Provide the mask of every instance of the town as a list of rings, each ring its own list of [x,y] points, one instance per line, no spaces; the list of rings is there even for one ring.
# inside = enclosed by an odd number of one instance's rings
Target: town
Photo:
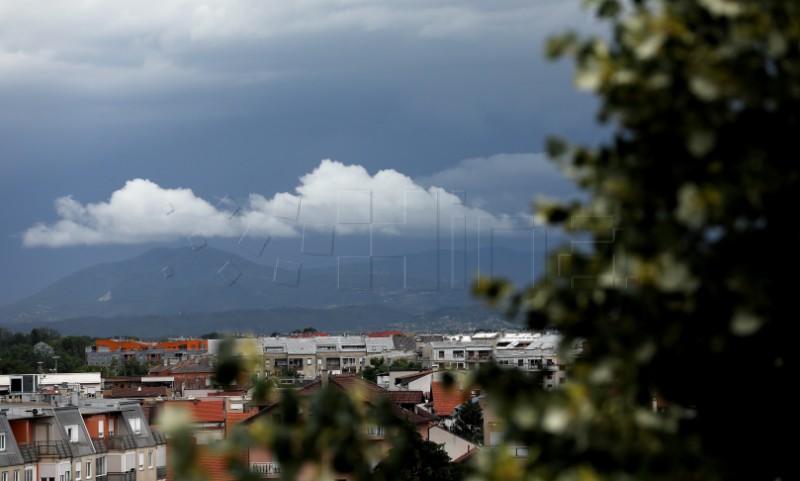
[[[224,456],[215,452],[214,445],[260,417],[277,423],[281,394],[288,391],[308,397],[326,385],[343,393],[366,393],[365,402],[372,405],[378,399],[391,402],[394,416],[414,425],[422,439],[441,445],[452,463],[464,462],[485,446],[499,445],[501,428],[488,408],[480,386],[475,384],[469,373],[488,363],[540,376],[542,389],[553,390],[568,381],[569,364],[582,351],[579,343],[568,353],[558,351],[562,336],[555,332],[480,332],[469,334],[418,334],[390,331],[356,335],[330,335],[311,329],[288,336],[231,338],[237,356],[248,358],[250,371],[238,379],[268,381],[274,388],[268,399],[257,399],[253,384],[246,381],[220,386],[215,375],[223,339],[172,339],[160,342],[125,339],[99,339],[85,348],[86,366],[103,368],[97,372],[62,373],[56,372],[0,375],[0,472],[4,481],[163,481],[174,478],[167,460],[172,441],[159,423],[174,416],[186,415],[191,427],[192,443],[204,451],[198,459],[211,481],[233,479]],[[240,454],[252,473],[268,478],[280,477],[282,470],[274,454],[256,444]],[[366,438],[378,453],[386,451],[387,433],[385,426],[372,424],[365,427]],[[145,363],[149,368],[146,375],[114,375],[110,368],[133,362]],[[527,446],[511,446],[513,456],[527,456]],[[476,412],[466,425],[459,420],[467,411]]]

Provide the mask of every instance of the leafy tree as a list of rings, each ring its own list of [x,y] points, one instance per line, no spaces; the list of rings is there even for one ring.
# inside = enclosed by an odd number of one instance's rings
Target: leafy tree
[[[452,431],[459,436],[470,441],[475,444],[482,445],[484,436],[483,424],[484,422],[482,409],[478,403],[470,401],[461,405],[457,409]]]
[[[774,429],[785,424],[790,409],[786,366],[790,336],[786,316],[796,308],[794,286],[784,275],[800,266],[799,233],[794,214],[800,195],[800,169],[793,155],[796,134],[800,131],[800,3],[775,0],[686,0],[595,1],[598,16],[613,27],[609,41],[568,34],[550,41],[547,52],[555,57],[570,56],[577,62],[576,85],[600,97],[599,120],[612,125],[612,139],[597,148],[574,146],[556,138],[549,141],[549,151],[592,196],[586,204],[537,203],[538,213],[552,225],[596,240],[592,252],[555,251],[547,277],[523,292],[516,292],[503,282],[483,280],[475,290],[513,316],[523,313],[531,329],[556,328],[566,336],[565,348],[581,338],[586,348],[573,367],[569,384],[557,392],[528,397],[529,383],[489,368],[479,378],[506,424],[508,441],[530,445],[536,459],[512,477],[608,479],[782,479],[789,473],[789,444],[778,440]],[[669,401],[670,408],[661,416],[652,412],[653,399]],[[485,462],[483,476],[497,476],[496,466]]]
[[[40,342],[47,342],[55,340],[61,337],[60,333],[56,330],[52,328],[35,328],[31,330],[30,337],[30,341],[32,345],[36,345]]]
[[[149,367],[147,363],[143,363],[135,360],[130,360],[123,363],[120,375],[127,376],[132,376],[145,375],[149,372]]]
[[[381,356],[382,357],[371,357],[369,365],[364,367],[360,374],[364,379],[374,383],[378,382],[377,381],[377,376],[386,373],[390,370],[388,365],[387,367],[385,358]]]
[[[394,371],[413,370],[417,369],[421,370],[423,365],[419,362],[413,361],[406,359],[397,359],[392,361],[390,366],[390,370]]]
[[[425,440],[413,426],[405,425],[403,429],[404,443],[394,447],[390,450],[386,459],[375,466],[374,474],[383,478],[407,481],[454,481],[462,479],[464,474],[460,466],[451,463],[448,455],[442,446],[431,441]]]
[[[48,361],[55,355],[55,350],[50,345],[43,341],[41,341],[33,346],[33,350],[34,354],[38,359]]]

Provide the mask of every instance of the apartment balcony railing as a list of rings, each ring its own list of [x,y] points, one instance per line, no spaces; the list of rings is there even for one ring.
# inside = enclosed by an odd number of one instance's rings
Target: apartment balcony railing
[[[250,468],[251,472],[267,477],[276,477],[280,476],[281,472],[280,464],[276,462],[267,462],[263,463],[251,463]]]
[[[107,475],[96,475],[94,479],[96,480],[94,481],[107,481]]]
[[[131,435],[115,435],[113,436],[109,436],[106,440],[106,444],[109,450],[131,450],[136,448],[135,438]]]
[[[365,427],[365,435],[369,437],[385,437],[385,428],[382,426],[373,425],[369,425]]]
[[[165,466],[157,466],[156,468],[157,478],[158,480],[162,480],[166,479],[167,475],[167,467]]]
[[[106,481],[136,481],[136,470],[132,469],[124,472],[107,472],[108,480]]]
[[[467,358],[467,360],[472,361],[487,361],[491,358],[491,354],[490,352],[482,353],[468,353]]]
[[[96,453],[108,453],[108,446],[105,438],[91,438]]]
[[[40,456],[55,456],[61,458],[67,458],[72,456],[67,441],[43,441],[37,442],[19,443],[19,447],[25,449],[29,449],[35,452]]]
[[[157,430],[151,430],[151,432],[155,441],[157,445],[166,445],[167,441],[166,435],[162,432]]]

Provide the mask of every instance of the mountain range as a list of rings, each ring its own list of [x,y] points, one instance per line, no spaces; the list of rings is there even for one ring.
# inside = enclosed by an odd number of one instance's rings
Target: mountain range
[[[56,328],[64,334],[155,336],[174,335],[194,335],[214,331],[286,332],[308,326],[333,332],[353,332],[396,328],[420,330],[467,327],[489,327],[506,324],[498,313],[484,309],[480,302],[470,297],[466,261],[455,278],[450,264],[453,259],[479,258],[476,252],[441,253],[425,252],[411,256],[355,259],[315,259],[317,266],[310,268],[295,262],[278,260],[271,265],[261,264],[227,251],[204,246],[200,248],[156,248],[126,261],[101,264],[78,271],[59,280],[32,296],[0,308],[0,324],[16,330],[25,330],[42,325]],[[515,265],[531,265],[517,261],[526,255],[511,250],[495,251],[495,259],[513,272]],[[530,268],[510,275],[525,278]]]

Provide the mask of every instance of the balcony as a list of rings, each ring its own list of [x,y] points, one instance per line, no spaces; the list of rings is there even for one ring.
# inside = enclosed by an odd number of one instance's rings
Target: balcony
[[[280,476],[281,472],[280,464],[276,462],[267,462],[265,463],[250,463],[250,471],[253,473],[259,474],[265,477],[276,477]]]
[[[467,361],[488,361],[491,357],[491,351],[485,351],[473,352],[467,351]]]
[[[365,429],[365,434],[367,437],[380,438],[385,437],[385,428],[382,426],[372,425],[368,425]]]
[[[167,467],[165,466],[157,466],[156,470],[157,474],[156,476],[158,480],[162,480],[166,479],[167,475]]]
[[[72,457],[71,451],[67,442],[65,441],[52,441],[48,442],[38,442],[18,443],[21,449],[29,450],[34,452],[40,456],[54,456],[60,458],[67,458]]]
[[[117,451],[122,450],[124,451],[136,449],[136,445],[134,437],[131,435],[116,435],[114,436],[109,436],[106,441],[107,448],[110,450],[115,450]]]
[[[91,438],[94,448],[96,453],[100,454],[101,453],[108,453],[108,446],[105,438]]]
[[[166,435],[160,431],[156,430],[151,430],[151,432],[155,441],[157,445],[166,445],[167,442]]]

